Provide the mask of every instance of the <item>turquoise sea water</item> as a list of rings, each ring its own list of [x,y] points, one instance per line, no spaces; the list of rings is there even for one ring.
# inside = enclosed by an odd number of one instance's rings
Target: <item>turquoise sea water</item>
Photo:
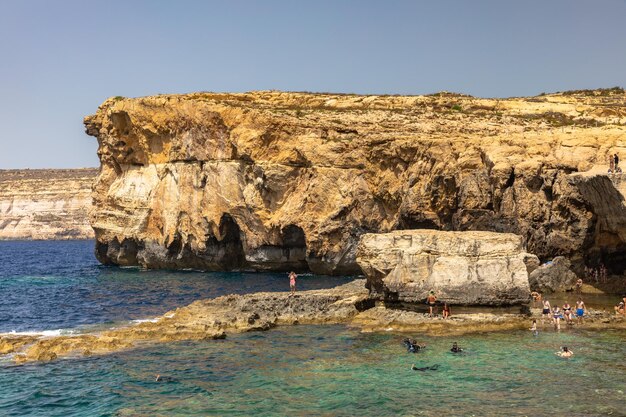
[[[261,332],[233,335],[222,341],[186,342],[147,346],[106,356],[53,361],[49,363],[15,366],[6,361],[0,363],[0,416],[202,416],[206,415],[357,416],[408,416],[415,415],[506,416],[510,415],[563,416],[626,415],[626,331],[592,332],[573,328],[557,332],[547,327],[536,336],[526,331],[471,335],[458,338],[413,336],[428,345],[425,351],[415,354],[407,353],[402,344],[403,334],[364,334],[344,326],[292,326]],[[81,293],[81,283],[72,281],[72,291],[58,289],[69,298],[75,293],[77,306],[101,293],[95,287],[102,283],[107,289],[106,294],[133,308],[141,305],[141,290],[129,291],[127,278],[115,278],[120,290],[109,280],[96,274]],[[201,283],[188,284],[175,273],[146,273],[140,284],[153,300],[152,289],[145,288],[162,280],[161,285],[182,300],[184,294],[205,291]],[[553,354],[565,344],[576,353],[572,359],[560,359]],[[110,314],[97,316],[105,320],[123,320],[123,309],[111,308]],[[455,340],[466,350],[462,355],[455,355],[447,351]],[[440,365],[436,371],[411,371],[411,364],[418,366]],[[171,376],[176,382],[158,383],[153,380],[156,374]],[[285,276],[268,274],[267,280],[281,286]],[[155,313],[160,303],[148,304],[146,312]],[[27,300],[41,300],[25,290]],[[13,307],[2,300],[2,312]],[[189,284],[196,290],[175,290]],[[160,304],[175,302],[164,296]],[[34,309],[42,315],[48,314],[46,309]],[[327,278],[321,277],[317,285],[323,284]],[[0,281],[17,279],[4,276]],[[120,270],[106,269],[113,274]],[[123,300],[132,294],[133,300]],[[47,318],[49,324],[59,324]]]

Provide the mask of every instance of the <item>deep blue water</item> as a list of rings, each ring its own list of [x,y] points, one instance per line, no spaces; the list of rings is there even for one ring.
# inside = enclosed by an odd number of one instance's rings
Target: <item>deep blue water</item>
[[[468,335],[454,338],[411,335],[429,346],[419,354],[408,354],[400,342],[407,334],[365,333],[343,326],[284,326],[270,331],[229,335],[225,340],[157,344],[108,355],[59,360],[15,366],[8,357],[0,357],[0,416],[82,417],[109,416],[407,416],[626,416],[626,331],[593,331],[567,327],[559,333],[546,325],[536,336],[528,331]],[[234,292],[287,290],[289,284],[285,274],[232,274],[135,270],[100,267],[91,254],[93,242],[0,242],[0,331],[47,330],[149,318],[194,300]],[[318,288],[348,281],[349,277],[338,278],[306,276],[299,279],[299,288]],[[572,359],[560,359],[553,353],[566,344],[576,353]],[[450,354],[449,347],[454,340],[467,350],[461,355]],[[411,371],[411,363],[419,367],[439,364],[437,371]],[[177,380],[171,383],[155,383],[155,374],[164,374]]]
[[[104,267],[99,264],[93,255],[94,241],[0,241],[0,332],[15,332],[69,329],[90,325],[140,319],[152,318],[176,307],[186,305],[197,299],[214,297],[231,293],[246,293],[260,291],[289,291],[287,273],[214,273],[187,271],[145,271],[135,268]],[[331,277],[307,274],[298,276],[298,290],[327,288],[350,281],[351,277]]]

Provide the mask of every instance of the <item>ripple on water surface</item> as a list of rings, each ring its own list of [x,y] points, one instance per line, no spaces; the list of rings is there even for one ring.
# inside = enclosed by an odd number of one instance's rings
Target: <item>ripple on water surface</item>
[[[93,255],[94,241],[58,241],[12,242],[0,241],[0,332],[16,332],[68,329],[84,326],[140,319],[150,319],[174,308],[186,305],[200,298],[209,298],[231,293],[247,293],[259,291],[283,291],[289,288],[286,273],[209,273],[189,271],[144,271],[134,268],[113,268],[100,266]],[[303,274],[298,281],[299,289],[327,288],[350,281],[352,277],[332,277]]]
[[[200,415],[355,415],[370,416],[421,415],[571,415],[620,415],[625,400],[626,372],[624,365],[624,331],[556,333],[547,332],[534,336],[528,332],[520,332],[466,336],[457,341],[466,349],[462,355],[448,352],[452,339],[425,337],[421,338],[428,346],[424,352],[407,354],[401,343],[403,335],[383,334],[362,334],[342,326],[295,326],[266,332],[235,335],[223,341],[193,342],[159,345],[103,357],[0,368],[4,396],[0,400],[0,414],[60,416],[71,415],[158,415],[177,416]],[[575,352],[575,358],[567,360],[556,357],[553,353],[566,342]],[[440,365],[436,371],[411,371],[411,364],[418,366]],[[177,382],[159,383],[154,381],[156,373],[173,377]]]

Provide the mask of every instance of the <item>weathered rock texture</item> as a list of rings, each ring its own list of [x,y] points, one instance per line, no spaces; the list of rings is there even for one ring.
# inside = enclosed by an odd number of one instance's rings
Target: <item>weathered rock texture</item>
[[[524,251],[521,237],[511,234],[487,232],[448,232],[428,230],[405,230],[382,234],[364,234],[357,250],[357,260],[367,277],[367,283],[374,296],[380,296],[387,301],[412,302],[425,301],[430,290],[434,291],[438,298],[451,304],[464,305],[499,305],[520,304],[528,301],[530,292],[525,258],[532,256]]]
[[[359,272],[354,251],[362,234],[400,229],[482,230],[513,233],[523,236],[528,249],[544,261],[559,255],[570,256],[576,269],[603,258],[611,273],[621,273],[626,266],[626,258],[607,255],[626,253],[623,199],[608,177],[570,176],[606,163],[607,154],[617,152],[626,157],[625,95],[620,89],[547,95],[533,98],[483,99],[444,93],[431,96],[365,96],[269,92],[169,95],[133,99],[111,98],[101,105],[96,114],[85,119],[87,133],[98,138],[102,169],[95,186],[92,222],[96,232],[98,258],[104,263],[162,268],[190,267],[208,269],[309,269],[315,272],[342,274]]]
[[[560,292],[574,290],[577,279],[577,275],[570,270],[571,265],[569,259],[559,256],[550,261],[540,266],[529,274],[529,283],[531,290],[542,292]]]
[[[12,354],[15,362],[45,361],[68,356],[100,354],[131,348],[142,342],[163,342],[183,340],[207,340],[225,337],[227,333],[236,333],[259,330],[267,330],[278,325],[344,323],[360,312],[372,306],[363,280],[356,280],[350,283],[331,289],[306,291],[293,294],[287,292],[277,293],[258,293],[243,295],[230,295],[208,300],[201,300],[167,313],[156,320],[135,325],[123,327],[99,333],[68,336],[40,337],[29,335],[0,334],[0,355]]]
[[[0,239],[93,239],[94,235],[88,216],[91,205],[92,186],[97,174],[97,169],[48,169],[44,170],[0,170]]]

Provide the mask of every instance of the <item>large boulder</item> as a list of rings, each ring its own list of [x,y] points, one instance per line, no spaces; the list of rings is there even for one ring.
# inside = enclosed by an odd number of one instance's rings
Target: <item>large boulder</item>
[[[576,274],[570,270],[571,263],[566,257],[559,256],[550,261],[540,266],[530,273],[529,278],[529,283],[531,290],[542,292],[556,292],[569,291],[574,289],[577,278]]]
[[[440,300],[459,305],[510,305],[528,302],[530,290],[525,260],[532,256],[525,252],[521,236],[512,234],[488,232],[450,232],[430,230],[402,230],[381,234],[364,234],[357,249],[357,261],[367,277],[367,283],[373,296],[389,301],[408,302],[423,302],[432,289]]]

